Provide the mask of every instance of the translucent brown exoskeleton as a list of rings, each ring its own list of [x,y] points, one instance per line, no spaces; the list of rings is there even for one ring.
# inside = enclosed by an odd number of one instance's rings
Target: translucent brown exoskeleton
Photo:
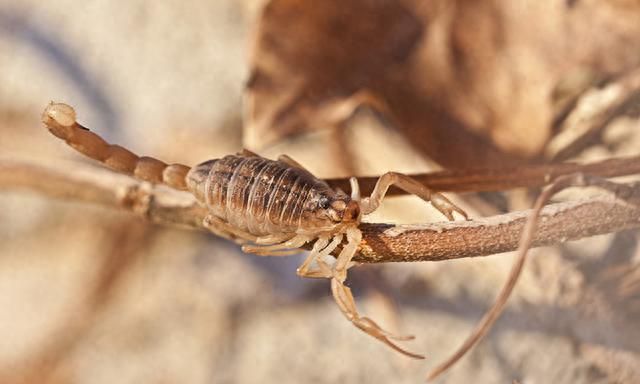
[[[399,348],[392,340],[410,340],[412,336],[396,336],[384,330],[371,319],[359,316],[351,290],[344,284],[363,235],[358,227],[363,216],[371,213],[377,209],[390,186],[394,185],[429,202],[449,219],[453,221],[453,212],[457,212],[466,218],[466,214],[441,194],[433,192],[423,185],[403,174],[390,172],[380,177],[370,197],[361,198],[357,180],[351,177],[351,195],[334,190],[286,155],[280,156],[277,161],[267,159],[245,150],[238,154],[204,162],[192,168],[179,164],[167,164],[151,157],[140,157],[121,147],[107,143],[99,136],[78,124],[73,108],[65,104],[50,103],[43,113],[43,121],[52,133],[86,156],[99,161],[113,169],[153,183],[162,183],[179,190],[190,191],[209,213],[202,224],[215,233],[225,232],[246,242],[243,246],[244,251],[267,256],[289,255],[308,243],[314,242],[311,251],[297,271],[300,276],[330,279],[333,297],[343,314],[357,327],[403,354],[416,358],[424,357]],[[336,258],[330,256],[341,247]]]

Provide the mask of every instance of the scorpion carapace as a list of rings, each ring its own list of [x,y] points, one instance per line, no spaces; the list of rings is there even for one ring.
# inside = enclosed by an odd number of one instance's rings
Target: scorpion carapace
[[[449,219],[453,221],[453,212],[457,212],[466,218],[466,213],[440,194],[434,192],[408,176],[390,171],[380,177],[370,197],[361,199],[357,179],[351,178],[351,195],[331,189],[326,182],[315,177],[297,162],[283,154],[275,161],[264,158],[247,150],[215,160],[209,160],[192,168],[179,164],[167,164],[151,157],[140,157],[121,147],[107,143],[99,136],[78,124],[74,109],[66,104],[50,103],[43,113],[43,121],[52,133],[83,154],[101,162],[113,169],[152,183],[162,183],[176,189],[190,191],[208,212],[203,225],[215,233],[224,233],[244,240],[243,251],[265,256],[279,256],[294,253],[305,244],[314,241],[311,252],[296,272],[301,276],[330,279],[333,297],[344,316],[357,327],[403,354],[416,358],[425,358],[402,349],[391,340],[410,340],[412,336],[397,336],[387,332],[370,319],[359,315],[351,291],[344,283],[362,238],[359,226],[362,216],[369,214],[377,209],[390,186],[394,185],[429,202]],[[329,256],[342,245],[335,259]]]

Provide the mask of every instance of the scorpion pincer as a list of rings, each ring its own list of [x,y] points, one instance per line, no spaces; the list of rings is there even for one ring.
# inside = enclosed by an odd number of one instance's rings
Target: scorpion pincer
[[[50,103],[43,113],[43,121],[52,133],[86,156],[99,161],[113,169],[153,183],[162,183],[174,188],[191,192],[208,213],[203,224],[214,233],[229,235],[244,240],[243,250],[257,255],[272,256],[289,255],[308,243],[315,241],[309,254],[296,273],[303,277],[330,279],[333,298],[346,318],[360,329],[403,354],[416,358],[424,358],[401,348],[391,340],[411,340],[413,336],[398,336],[385,331],[371,319],[359,315],[350,289],[345,284],[348,269],[354,264],[352,260],[357,251],[363,235],[358,227],[363,217],[377,210],[390,185],[394,185],[429,202],[447,218],[453,221],[453,212],[457,212],[466,218],[466,213],[440,194],[431,191],[424,185],[401,173],[389,172],[379,178],[370,197],[361,198],[357,178],[350,178],[351,195],[334,190],[324,181],[317,178],[290,157],[283,155],[274,161],[245,150],[238,154],[204,162],[192,168],[179,164],[167,164],[151,157],[140,157],[119,146],[110,144],[76,122],[75,111],[69,105]],[[342,246],[335,259],[329,255]]]

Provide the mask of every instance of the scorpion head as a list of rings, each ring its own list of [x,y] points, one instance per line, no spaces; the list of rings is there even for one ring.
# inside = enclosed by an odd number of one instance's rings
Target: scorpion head
[[[312,224],[317,228],[330,229],[347,225],[358,225],[361,218],[361,213],[358,201],[352,200],[348,195],[339,194],[322,194],[312,199],[309,202],[307,213],[307,222]]]

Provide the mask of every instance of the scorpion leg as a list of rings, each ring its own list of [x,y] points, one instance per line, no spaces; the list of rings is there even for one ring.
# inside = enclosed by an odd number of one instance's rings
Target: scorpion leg
[[[418,359],[424,359],[424,356],[406,351],[391,341],[391,339],[403,341],[410,340],[414,338],[413,336],[401,336],[395,335],[384,330],[375,322],[367,317],[362,317],[358,314],[354,299],[350,289],[344,285],[347,270],[350,266],[351,260],[356,252],[362,236],[360,230],[356,228],[351,228],[347,230],[347,236],[348,242],[339,255],[334,268],[334,275],[331,281],[331,287],[334,299],[345,317],[357,327],[366,333],[381,341],[393,349],[410,357]]]
[[[457,212],[466,219],[468,219],[467,213],[450,201],[442,194],[432,191],[427,187],[409,176],[395,172],[388,172],[381,176],[378,180],[370,197],[361,199],[361,210],[364,215],[368,214],[374,211],[378,208],[388,189],[391,185],[395,185],[401,189],[409,193],[417,196],[426,201],[431,203],[435,208],[450,220],[454,220],[453,212]]]
[[[211,214],[209,214],[204,218],[203,222],[203,226],[213,233],[223,237],[233,237],[238,238],[243,240],[255,242],[257,238],[247,232],[240,230],[232,226],[228,223],[217,217]]]
[[[324,261],[324,257],[330,254],[342,241],[342,234],[333,237],[333,240],[329,243],[328,237],[321,237],[317,240],[308,256],[300,267],[296,271],[299,276],[309,278],[333,278],[333,273],[328,264]],[[316,264],[316,268],[312,268],[312,265],[315,260]]]
[[[296,235],[292,238],[280,243],[266,246],[252,245],[243,245],[242,248],[243,252],[252,253],[262,256],[284,256],[297,253],[299,252],[298,248],[299,248],[310,240],[309,236],[301,235]]]
[[[274,235],[276,234],[272,235],[269,235],[258,237],[255,242],[256,244],[261,245],[271,245],[289,240],[296,236],[297,235],[287,234],[280,234]]]
[[[243,251],[249,253],[254,253],[261,256],[284,256],[298,253],[298,250],[292,250],[289,248],[298,248],[307,241],[303,242],[299,245],[287,246],[286,244],[301,236],[288,237],[279,236],[277,240],[275,237],[257,237],[247,232],[237,229],[214,215],[207,215],[203,221],[203,226],[213,233],[223,237],[233,237],[256,243],[263,241],[285,241],[278,244],[264,247],[247,245],[242,246]],[[274,252],[280,249],[289,249],[286,251]],[[273,247],[273,251],[269,248]]]
[[[359,184],[357,178],[353,177],[352,177],[348,180],[350,181],[351,193],[351,199],[358,202],[361,200],[361,196]]]

